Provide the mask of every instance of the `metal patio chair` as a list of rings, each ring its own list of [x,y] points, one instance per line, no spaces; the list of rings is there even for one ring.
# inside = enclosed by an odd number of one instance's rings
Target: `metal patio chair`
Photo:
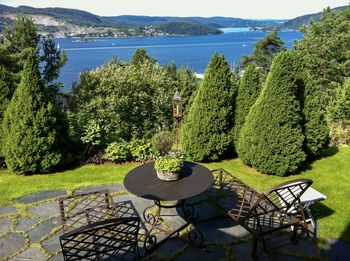
[[[292,242],[297,242],[297,240],[304,237],[310,237],[311,232],[308,228],[304,213],[304,207],[300,200],[301,196],[311,186],[312,181],[308,179],[301,179],[293,180],[272,188],[265,193],[260,193],[242,182],[230,173],[221,169],[212,171],[217,174],[210,195],[216,194],[214,198],[210,196],[212,202],[216,202],[220,209],[249,232],[254,236],[254,242],[251,256],[256,257],[258,241],[262,243],[263,249],[267,252],[266,242],[284,234],[283,232],[293,232]],[[283,244],[273,248],[277,248],[286,245]]]
[[[121,202],[115,204],[110,194],[107,190],[88,193],[59,198],[59,204],[62,224],[64,234],[60,236],[60,241],[64,260],[139,260],[138,241],[138,234],[140,227],[140,218],[132,204],[131,201]]]

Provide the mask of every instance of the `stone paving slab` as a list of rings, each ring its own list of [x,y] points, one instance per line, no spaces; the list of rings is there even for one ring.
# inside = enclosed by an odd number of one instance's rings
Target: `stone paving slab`
[[[187,261],[191,260],[206,261],[215,261],[222,260],[226,257],[226,253],[225,250],[221,247],[210,246],[205,249],[201,249],[193,246],[190,246],[187,250],[175,258],[176,261]]]
[[[29,218],[23,217],[25,218],[20,218],[18,219],[18,223],[15,229],[15,231],[28,231],[36,224],[41,220],[34,218]]]
[[[107,189],[110,193],[119,192],[124,190],[124,188],[122,185],[118,184],[113,184],[109,185],[93,186],[81,188],[74,191],[74,194],[88,193],[101,190],[105,190]]]
[[[15,214],[19,213],[18,212],[18,209],[16,207],[8,206],[0,206],[0,215]]]
[[[176,253],[179,249],[185,247],[189,243],[181,239],[175,238],[172,239],[169,239],[159,246],[155,251],[155,253],[157,253],[165,257],[169,257]]]
[[[44,253],[43,253],[37,248],[33,248],[33,247],[27,249],[18,255],[13,258],[10,259],[10,261],[22,261],[26,260],[31,261],[29,260],[38,261],[43,261],[47,260],[47,258]]]
[[[40,204],[36,206],[30,207],[28,210],[28,212],[39,217],[43,219],[48,219],[53,217],[54,216],[59,214],[60,213],[59,206],[58,202],[56,201],[52,202],[49,202]]]
[[[206,242],[213,244],[220,243],[225,243],[230,244],[239,239],[244,239],[249,237],[251,235],[241,226],[237,225],[232,219],[226,218],[218,218],[220,219],[215,219],[201,223],[196,224],[196,226],[201,232]]]
[[[55,228],[61,224],[58,218],[54,218],[43,222],[36,227],[30,231],[29,231],[28,235],[31,242],[31,243],[35,243],[40,241],[41,239],[42,238],[47,235]]]
[[[64,190],[45,190],[47,191],[42,191],[27,195],[15,200],[16,203],[27,204],[35,203],[44,200],[54,198],[66,195],[68,193]]]
[[[61,249],[59,238],[59,236],[63,234],[62,230],[59,231],[54,234],[54,235],[42,242],[42,245],[45,250],[50,254],[54,254],[55,253]]]
[[[11,230],[12,224],[12,222],[10,218],[0,218],[0,234],[3,233],[5,233]]]
[[[234,245],[232,248],[232,255],[236,261],[253,261],[256,259],[253,259],[251,255],[253,244],[253,242],[246,242],[248,243],[243,243]],[[270,260],[270,257],[263,251],[259,248],[258,248],[257,252],[258,260],[261,261]]]
[[[6,236],[2,238],[0,238],[0,260],[2,259],[6,259],[12,255],[16,252],[23,248],[25,244],[25,240],[23,235],[19,233],[11,233]]]
[[[49,259],[47,260],[52,261],[64,261],[64,259],[62,253],[60,253],[58,254],[53,256]]]
[[[323,253],[322,251],[323,256],[324,256],[330,260],[344,261],[348,261],[350,258],[350,244],[349,244],[342,240],[329,240],[323,248]]]

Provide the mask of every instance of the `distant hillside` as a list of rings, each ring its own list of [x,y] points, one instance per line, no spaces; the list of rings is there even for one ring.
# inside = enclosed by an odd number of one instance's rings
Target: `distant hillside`
[[[185,35],[216,34],[223,32],[215,28],[186,19],[165,17],[150,17],[124,16],[120,18],[112,17],[103,17],[79,10],[62,8],[35,8],[27,6],[20,6],[16,8],[3,5],[0,5],[0,29],[12,24],[18,14],[30,16],[38,27],[40,33],[44,35],[52,34],[56,37],[118,37],[141,36]]]
[[[319,13],[310,14],[298,17],[297,17],[286,22],[281,26],[281,28],[295,30],[299,30],[299,28],[303,25],[309,25],[309,22],[312,17],[315,21],[319,21],[321,18],[323,12],[319,12]],[[332,9],[332,11],[341,11],[349,7],[347,6],[343,6],[339,7]]]
[[[186,35],[190,35],[188,34],[195,35],[200,35],[219,34],[223,32],[215,28],[212,28],[208,26],[201,24],[194,23],[178,22],[167,22],[169,23],[160,24],[158,28],[162,31],[163,31],[171,35],[175,34]]]
[[[172,22],[195,23],[203,24],[209,26],[218,28],[233,27],[263,27],[263,28],[280,26],[282,23],[288,20],[256,20],[236,18],[222,17],[212,17],[208,18],[202,17],[168,17],[146,16],[124,15],[120,16],[108,17],[108,18],[118,22],[123,22],[140,25],[151,25],[162,24]]]

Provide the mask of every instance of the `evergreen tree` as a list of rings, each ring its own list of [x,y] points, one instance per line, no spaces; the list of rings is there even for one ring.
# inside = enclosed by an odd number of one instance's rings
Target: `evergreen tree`
[[[338,88],[336,96],[334,100],[328,108],[330,120],[333,122],[346,121],[350,121],[350,78],[349,78],[345,81],[344,85]]]
[[[3,151],[8,168],[18,173],[25,173],[48,172],[60,164],[63,159],[62,151],[60,149],[63,138],[60,124],[54,104],[50,102],[48,95],[48,88],[43,84],[38,66],[39,60],[34,50],[28,57],[24,67],[21,81],[15,92],[11,101],[6,110],[2,124],[3,138]]]
[[[234,140],[236,147],[238,143],[239,135],[240,131],[244,124],[246,117],[248,114],[250,109],[256,100],[259,95],[261,88],[261,75],[259,70],[253,62],[245,68],[244,74],[240,81],[235,102],[235,119]]]
[[[210,160],[217,160],[227,153],[231,152],[233,145],[232,139],[233,129],[233,103],[234,93],[231,76],[230,67],[223,55],[214,54],[207,69],[203,80],[197,92],[188,114],[184,121],[181,133],[181,144],[187,155],[193,160],[199,161]]]
[[[286,46],[285,46],[283,41],[278,35],[278,31],[274,30],[269,33],[262,39],[257,42],[254,49],[252,54],[249,56],[243,56],[240,65],[243,70],[246,67],[251,63],[255,63],[259,67],[263,73],[262,75],[265,79],[269,71],[273,60],[276,55],[280,52],[286,50]]]
[[[294,52],[283,52],[276,57],[272,65],[271,70],[264,85],[261,93],[249,113],[240,134],[237,150],[240,157],[244,163],[252,166],[263,173],[276,174],[281,176],[294,171],[305,161],[306,156],[303,150],[304,135],[301,124],[302,120],[300,102],[297,97],[299,89],[299,69],[300,64],[296,61]]]
[[[147,54],[147,51],[143,48],[138,48],[133,55],[132,60],[131,58],[131,63],[134,65],[136,65],[144,63],[146,60],[152,63],[156,63],[157,62],[155,58],[151,57]]]
[[[301,74],[303,78],[303,84],[304,88],[300,89],[300,95],[299,97],[302,108],[302,114],[303,120],[302,124],[303,128],[303,132],[305,137],[304,150],[310,159],[311,158],[319,155],[322,149],[328,145],[329,137],[329,128],[326,119],[325,113],[322,108],[320,100],[321,94],[317,84],[312,79],[308,73],[304,70],[305,71]]]

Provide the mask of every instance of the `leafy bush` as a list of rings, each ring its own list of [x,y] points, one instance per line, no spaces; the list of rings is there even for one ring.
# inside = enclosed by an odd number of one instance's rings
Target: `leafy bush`
[[[336,146],[341,145],[350,145],[350,121],[341,121],[332,124],[330,132],[331,144],[332,145]]]
[[[130,152],[128,144],[125,142],[114,142],[110,144],[109,144],[107,148],[105,150],[104,159],[109,160],[115,162],[123,162],[127,161],[131,159],[131,152]]]
[[[181,171],[183,165],[183,161],[180,159],[176,157],[172,157],[169,156],[165,157],[161,157],[155,160],[155,169],[166,173],[177,173]]]
[[[155,148],[164,154],[167,154],[171,149],[175,141],[175,136],[173,132],[169,131],[161,131],[154,135],[151,142]]]
[[[142,140],[133,140],[129,143],[128,147],[131,153],[133,159],[137,161],[143,161],[150,160],[154,159],[160,155],[159,151],[153,147],[152,143],[148,141]]]

